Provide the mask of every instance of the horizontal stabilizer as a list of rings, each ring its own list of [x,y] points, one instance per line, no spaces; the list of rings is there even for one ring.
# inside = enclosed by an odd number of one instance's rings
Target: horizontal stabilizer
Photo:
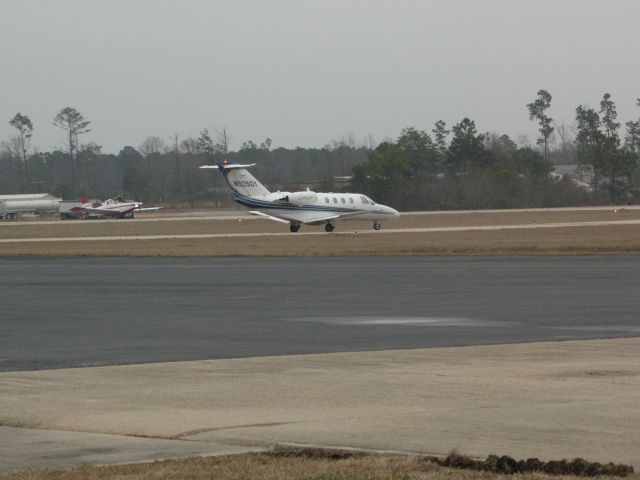
[[[231,164],[224,165],[203,165],[198,168],[203,169],[219,169],[220,167],[221,166],[224,170],[242,168],[248,168],[256,165],[255,163],[253,164],[233,164],[229,163]]]

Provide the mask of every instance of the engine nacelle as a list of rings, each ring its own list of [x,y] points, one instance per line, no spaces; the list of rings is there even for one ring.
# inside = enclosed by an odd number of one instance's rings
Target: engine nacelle
[[[287,199],[289,203],[297,205],[307,205],[314,204],[317,199],[317,193],[312,191],[301,191],[299,192],[293,192],[288,194]]]

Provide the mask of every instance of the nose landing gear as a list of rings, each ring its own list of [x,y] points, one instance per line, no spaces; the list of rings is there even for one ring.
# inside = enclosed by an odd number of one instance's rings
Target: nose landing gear
[[[329,223],[325,224],[325,231],[329,233],[334,231],[335,227],[333,224]]]
[[[291,223],[290,226],[290,231],[293,233],[298,232],[300,228],[300,224],[298,223]]]
[[[374,222],[373,226],[374,230],[380,230],[381,228],[381,223],[379,221],[375,221],[377,222]]]

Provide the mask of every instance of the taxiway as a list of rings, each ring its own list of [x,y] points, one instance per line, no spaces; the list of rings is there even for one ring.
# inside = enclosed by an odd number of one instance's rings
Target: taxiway
[[[438,257],[243,258],[0,258],[0,330],[0,371],[23,370],[254,356],[490,344],[573,339],[607,338],[639,335],[640,286],[640,256],[555,257]]]

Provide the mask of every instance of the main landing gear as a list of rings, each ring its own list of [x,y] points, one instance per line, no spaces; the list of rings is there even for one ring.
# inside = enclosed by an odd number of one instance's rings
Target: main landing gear
[[[298,232],[300,228],[300,224],[298,223],[291,223],[290,226],[290,231],[293,233]]]
[[[325,224],[325,231],[329,233],[334,231],[335,227],[333,224],[329,223]]]
[[[374,230],[380,230],[381,228],[381,223],[378,221],[376,221],[373,225]]]

